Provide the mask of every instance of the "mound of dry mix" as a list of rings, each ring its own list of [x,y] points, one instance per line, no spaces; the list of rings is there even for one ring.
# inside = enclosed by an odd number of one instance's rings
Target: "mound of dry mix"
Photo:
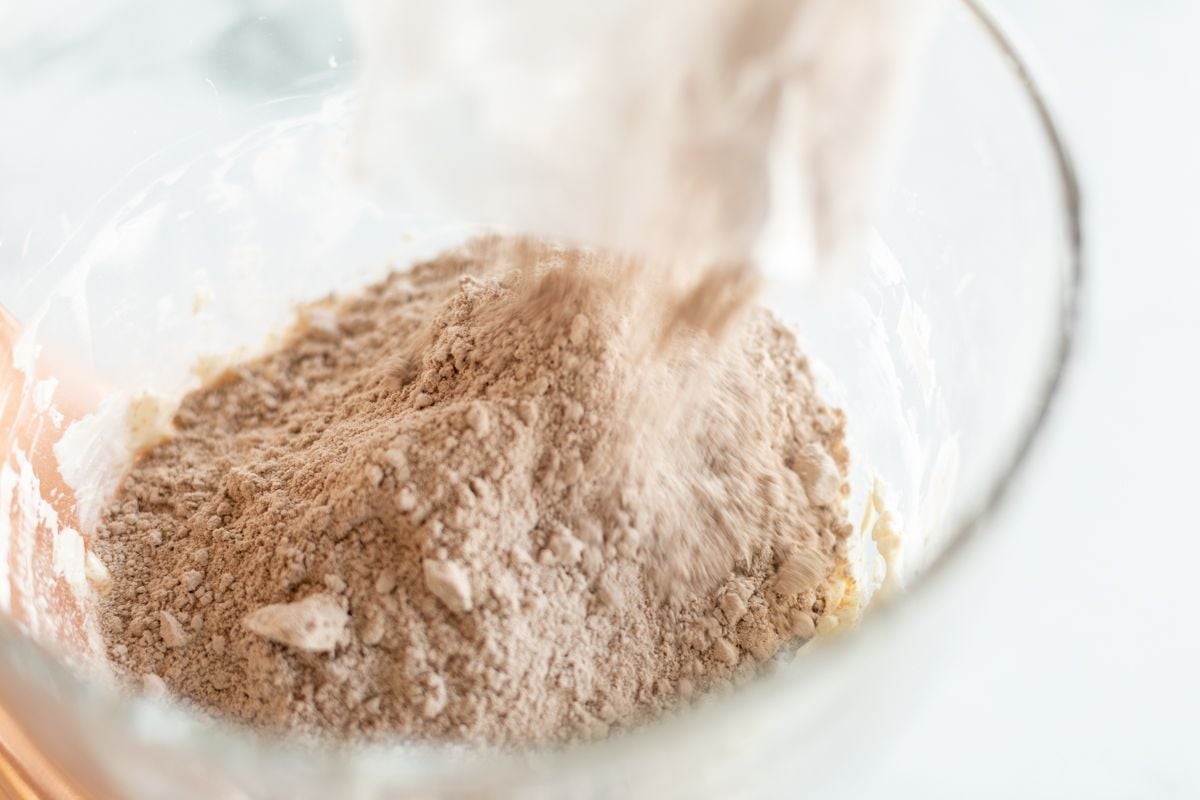
[[[721,341],[701,330],[675,328],[658,297],[635,287],[628,262],[539,244],[486,239],[398,273],[348,299],[311,306],[284,346],[184,398],[175,420],[177,436],[143,454],[104,515],[94,547],[113,575],[101,617],[110,657],[120,670],[224,717],[304,733],[511,745],[560,742],[603,735],[753,672],[781,649],[832,623],[847,584],[843,416],[821,402],[793,335],[765,309],[746,309]]]

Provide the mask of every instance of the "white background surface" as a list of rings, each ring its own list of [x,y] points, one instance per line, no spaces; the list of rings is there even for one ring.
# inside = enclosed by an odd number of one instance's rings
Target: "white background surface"
[[[991,797],[1200,798],[1200,525],[1195,508],[1200,491],[1200,314],[1200,4],[1194,0],[998,0],[991,5],[1020,32],[1018,39],[1045,84],[1079,166],[1086,205],[1088,268],[1082,335],[1064,397],[1015,500],[993,533],[1003,539],[980,574],[983,599],[950,635],[957,639],[946,662],[936,665],[936,687],[872,775],[870,796],[898,797]]]

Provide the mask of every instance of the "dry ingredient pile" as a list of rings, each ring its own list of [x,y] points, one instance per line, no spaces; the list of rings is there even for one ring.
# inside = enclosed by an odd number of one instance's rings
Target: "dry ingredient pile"
[[[283,346],[185,397],[175,419],[176,436],[142,454],[105,513],[94,546],[113,576],[101,609],[110,659],[133,680],[228,719],[305,734],[512,746],[560,743],[602,736],[756,673],[778,653],[835,624],[848,589],[843,414],[821,402],[793,335],[765,309],[748,307],[722,338],[676,323],[652,294],[638,293],[621,260],[524,241],[482,239],[387,278],[352,297],[308,307]]]

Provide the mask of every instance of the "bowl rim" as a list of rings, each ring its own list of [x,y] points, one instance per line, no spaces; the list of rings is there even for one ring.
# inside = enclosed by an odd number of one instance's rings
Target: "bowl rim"
[[[1055,408],[1076,347],[1085,278],[1085,252],[1082,199],[1076,169],[1049,102],[1023,48],[1017,45],[1012,26],[1003,24],[985,0],[957,0],[993,44],[1026,95],[1048,147],[1062,195],[1062,215],[1066,230],[1066,251],[1059,268],[1062,272],[1062,295],[1058,313],[1058,336],[1051,346],[1051,360],[1036,395],[1032,412],[1015,438],[1015,446],[983,497],[961,514],[944,548],[906,589],[903,601],[884,610],[887,614],[898,613],[945,580],[949,565],[961,561],[965,552],[977,546],[985,525],[1011,496],[1014,485],[1027,466]],[[122,727],[134,728],[137,710],[151,708],[181,724],[181,734],[206,757],[219,764],[252,764],[261,759],[284,760],[297,757],[311,769],[345,777],[349,766],[366,766],[372,762],[386,771],[379,777],[397,778],[401,776],[378,762],[396,745],[357,745],[326,742],[313,745],[286,737],[267,735],[235,724],[206,721],[199,716],[82,679],[40,645],[7,624],[0,625],[0,658],[8,668],[52,682],[55,689],[78,703],[98,709],[107,718],[123,717]],[[462,763],[440,747],[430,757],[439,762],[438,769],[416,773],[396,786],[428,787],[447,775],[493,787],[508,778],[527,776],[531,755],[499,754]],[[574,773],[582,759],[589,768],[608,761],[637,745],[659,726],[650,724],[611,741],[603,741],[548,753],[537,773],[542,779]],[[728,707],[731,697],[715,701]],[[39,762],[36,751],[27,758]]]

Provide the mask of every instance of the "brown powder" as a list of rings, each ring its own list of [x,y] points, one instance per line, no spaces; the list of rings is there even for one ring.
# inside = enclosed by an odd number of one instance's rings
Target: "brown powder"
[[[484,240],[392,276],[349,300],[310,307],[285,346],[185,398],[175,420],[178,436],[142,455],[103,518],[95,548],[113,575],[102,622],[113,661],[140,681],[237,721],[306,733],[514,745],[559,742],[602,735],[744,676],[831,620],[846,590],[843,415],[821,404],[793,336],[765,309],[746,310],[720,344],[629,277],[630,263],[524,242]]]

